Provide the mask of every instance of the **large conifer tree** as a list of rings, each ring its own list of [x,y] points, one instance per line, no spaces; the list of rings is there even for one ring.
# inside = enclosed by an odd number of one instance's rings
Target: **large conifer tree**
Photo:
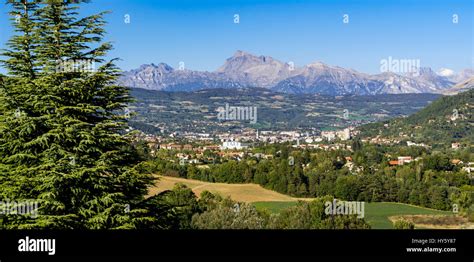
[[[9,227],[32,228],[134,228],[139,219],[148,219],[137,214],[145,210],[134,209],[143,199],[152,178],[137,171],[138,157],[123,133],[127,126],[126,117],[118,113],[131,101],[127,88],[113,85],[119,72],[113,61],[105,61],[104,56],[112,48],[110,43],[102,43],[104,34],[104,13],[80,18],[78,12],[79,6],[86,1],[68,1],[50,0],[32,4],[30,0],[10,1],[16,35],[8,42],[8,49],[2,53],[7,59],[2,62],[8,71],[0,87],[0,197],[12,199],[38,199],[40,203],[40,215],[35,219],[23,216],[8,217],[2,222]],[[15,18],[21,13],[20,22]]]

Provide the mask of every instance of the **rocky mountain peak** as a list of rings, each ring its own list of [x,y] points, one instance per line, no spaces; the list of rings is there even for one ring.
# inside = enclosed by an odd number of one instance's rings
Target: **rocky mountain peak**
[[[473,75],[473,69],[464,70],[448,78],[448,77],[435,73],[431,68],[427,67],[420,68],[418,74],[400,74],[389,72],[373,75],[361,73],[354,70],[326,64],[320,61],[315,62],[302,67],[295,68],[294,64],[282,62],[270,56],[261,55],[257,56],[239,49],[232,56],[228,58],[222,66],[214,72],[205,72],[189,70],[177,70],[165,63],[141,65],[138,69],[125,72],[117,83],[131,87],[137,87],[151,89],[175,91],[190,91],[213,88],[227,88],[258,87],[267,88],[278,92],[339,95],[345,94],[368,95],[390,93],[437,93],[454,85],[454,79],[466,79]]]

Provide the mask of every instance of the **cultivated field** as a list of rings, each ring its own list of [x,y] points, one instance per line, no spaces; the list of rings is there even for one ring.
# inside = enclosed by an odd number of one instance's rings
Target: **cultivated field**
[[[230,196],[233,200],[241,202],[275,201],[282,201],[286,202],[299,200],[298,199],[263,188],[261,186],[254,184],[236,184],[216,183],[212,183],[200,181],[180,178],[159,176],[159,180],[156,186],[150,190],[149,195],[153,195],[173,188],[176,183],[182,183],[189,187],[198,196],[205,190],[209,191],[213,193],[218,193],[223,196]]]

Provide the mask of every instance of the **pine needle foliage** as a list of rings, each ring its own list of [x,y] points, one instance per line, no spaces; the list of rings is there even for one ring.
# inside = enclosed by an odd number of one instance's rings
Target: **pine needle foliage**
[[[0,227],[25,229],[36,228],[97,229],[136,228],[140,223],[153,219],[144,215],[147,211],[139,208],[152,181],[151,177],[138,171],[140,160],[136,151],[124,134],[127,127],[127,119],[122,110],[132,101],[127,88],[113,84],[120,73],[113,60],[107,62],[104,58],[113,45],[104,41],[105,12],[81,18],[78,9],[87,2],[82,0],[66,1],[55,1],[9,0],[8,4],[10,8],[11,22],[15,32],[1,53],[5,59],[0,62],[7,70],[7,75],[0,77],[0,198],[18,201],[33,199],[39,202],[38,216],[12,215],[0,217]]]

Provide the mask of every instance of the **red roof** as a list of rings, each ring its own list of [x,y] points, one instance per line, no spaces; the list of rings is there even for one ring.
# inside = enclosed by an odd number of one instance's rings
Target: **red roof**
[[[398,165],[399,164],[398,160],[391,160],[393,161],[389,161],[389,165]]]

